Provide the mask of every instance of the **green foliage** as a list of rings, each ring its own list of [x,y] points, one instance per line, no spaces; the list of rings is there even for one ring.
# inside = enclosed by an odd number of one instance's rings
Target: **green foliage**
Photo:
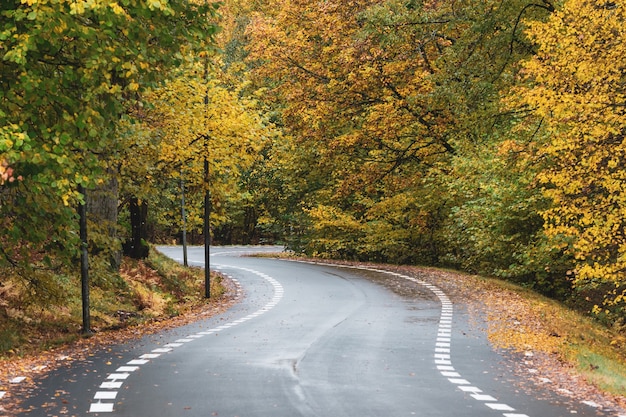
[[[511,279],[557,298],[564,299],[569,295],[569,281],[566,271],[572,266],[561,253],[551,251],[543,232],[544,223],[539,211],[549,206],[549,202],[535,185],[539,167],[533,164],[533,156],[527,146],[515,141],[504,141],[494,145],[486,144],[455,158],[452,171],[446,177],[446,183],[440,185],[447,188],[453,205],[445,230],[448,251],[443,260],[450,265],[472,272]]]
[[[45,267],[51,274],[55,268],[75,265],[78,241],[76,206],[86,198],[77,192],[77,185],[92,189],[108,183],[115,174],[115,155],[129,143],[120,140],[118,127],[130,107],[141,106],[141,91],[162,81],[170,70],[182,63],[182,51],[197,50],[209,42],[217,29],[211,21],[215,6],[184,1],[154,1],[132,0],[121,3],[106,1],[30,0],[4,2],[0,9],[0,146],[3,179],[0,185],[0,217],[2,225],[0,265],[14,268],[24,278]],[[115,245],[115,241],[98,242],[110,233],[101,234],[94,230],[91,237],[97,251]],[[12,178],[4,179],[7,164],[12,171]]]

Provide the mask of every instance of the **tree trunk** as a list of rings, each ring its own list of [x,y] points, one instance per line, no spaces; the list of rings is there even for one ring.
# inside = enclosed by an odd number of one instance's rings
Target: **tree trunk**
[[[139,202],[139,198],[132,197],[129,203],[131,230],[131,237],[124,245],[124,253],[134,259],[143,259],[147,257],[149,252],[149,248],[146,243],[147,233],[147,223],[146,223],[148,207],[146,201]]]
[[[95,189],[87,191],[86,196],[86,201],[87,217],[89,222],[90,238],[90,249],[94,255],[107,254],[112,268],[117,271],[121,263],[121,252],[118,237],[118,208],[119,186],[116,174],[112,171],[108,182]]]

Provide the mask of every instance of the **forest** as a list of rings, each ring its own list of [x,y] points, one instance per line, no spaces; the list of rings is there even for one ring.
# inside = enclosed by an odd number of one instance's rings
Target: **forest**
[[[201,243],[204,207],[209,205],[211,239],[214,244],[282,243],[297,254],[325,258],[441,267],[510,280],[588,312],[607,325],[623,329],[626,312],[626,0],[224,0],[8,0],[0,8],[0,315],[10,315],[15,304],[62,305],[64,284],[80,282],[80,253],[87,246],[93,287],[115,287],[122,255],[145,257],[152,242],[180,243],[184,230],[192,243]],[[81,242],[79,206],[86,209],[88,241]]]

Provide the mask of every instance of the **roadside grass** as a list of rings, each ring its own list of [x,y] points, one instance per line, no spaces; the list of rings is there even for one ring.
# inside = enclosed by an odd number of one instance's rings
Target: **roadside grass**
[[[586,379],[602,390],[617,395],[626,395],[626,375],[623,362],[610,358],[604,355],[591,352],[586,352],[585,349],[580,349],[577,358],[580,372]]]
[[[560,330],[564,341],[560,354],[566,361],[574,366],[579,374],[591,383],[604,391],[617,395],[626,396],[626,339],[622,333],[610,329],[575,311],[559,306],[557,310],[553,309],[545,313],[556,312],[553,316],[545,316],[553,326]]]
[[[178,316],[208,303],[204,296],[204,270],[185,267],[152,249],[146,262],[124,258],[119,276],[95,277],[90,289],[90,305],[91,327],[98,333],[119,329]],[[8,360],[33,354],[72,343],[81,338],[82,310],[79,278],[61,278],[47,277],[56,285],[55,290],[61,296],[38,303],[36,297],[29,296],[24,288],[19,285],[19,277],[12,277],[9,270],[2,270],[3,281],[0,285],[0,359]],[[213,273],[211,283],[211,299],[219,299],[226,291],[220,276]]]
[[[558,359],[572,367],[576,373],[601,390],[614,395],[626,396],[626,336],[617,329],[608,328],[589,315],[527,289],[505,281],[483,278],[474,278],[475,282],[483,288],[482,292],[489,312],[489,337],[494,346],[507,349],[513,349],[521,352],[528,351],[542,352],[557,355]]]
[[[181,301],[185,301],[192,304],[204,300],[204,282],[205,276],[204,269],[199,267],[185,267],[181,264],[165,256],[156,250],[152,249],[147,261],[150,266],[159,273],[164,290],[174,295]],[[222,282],[222,278],[219,274],[211,272],[210,290],[212,298],[218,298],[224,295],[226,290]]]

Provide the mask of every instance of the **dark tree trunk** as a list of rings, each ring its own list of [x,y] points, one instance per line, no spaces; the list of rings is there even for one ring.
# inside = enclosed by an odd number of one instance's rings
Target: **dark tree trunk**
[[[81,277],[81,289],[82,311],[83,325],[82,332],[85,336],[91,334],[90,319],[90,300],[88,248],[87,215],[86,205],[82,203],[78,206],[79,220],[79,225],[81,246],[80,251]],[[79,185],[78,191],[85,196],[85,190],[82,185]]]
[[[90,238],[90,252],[95,255],[100,255],[107,254],[112,268],[118,271],[121,264],[121,251],[119,250],[118,229],[118,209],[119,185],[115,173],[111,171],[110,180],[102,185],[86,192],[86,204],[87,218],[89,222]],[[101,242],[106,241],[106,244],[95,244],[96,241]]]
[[[147,257],[149,252],[149,248],[146,243],[147,233],[147,223],[146,223],[148,207],[146,202],[144,201],[139,202],[139,198],[132,197],[129,202],[131,229],[131,237],[124,245],[124,253],[128,256],[135,259],[143,259]]]

